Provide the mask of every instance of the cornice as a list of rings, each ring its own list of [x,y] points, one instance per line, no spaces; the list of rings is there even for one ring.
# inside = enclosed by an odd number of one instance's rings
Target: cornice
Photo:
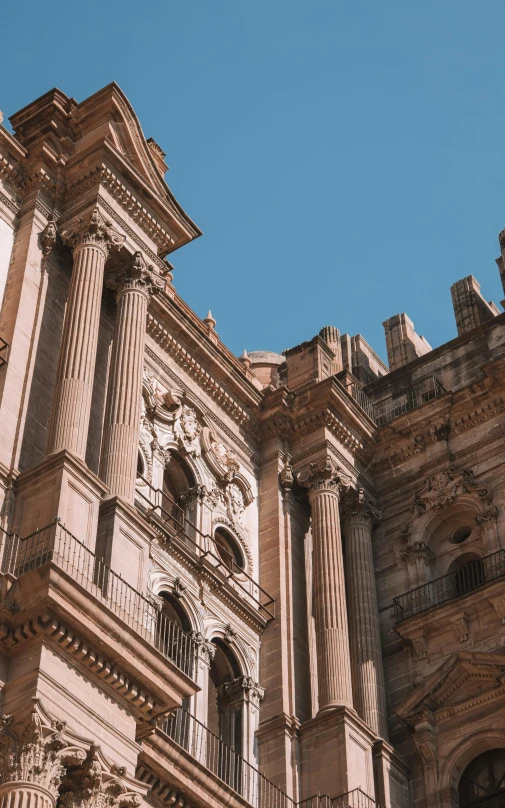
[[[136,715],[146,721],[159,712],[162,706],[146,688],[131,677],[116,663],[106,657],[77,632],[67,626],[47,610],[15,626],[11,626],[4,620],[0,625],[0,642],[7,653],[15,651],[24,643],[42,634],[54,641],[67,655],[71,656],[84,667],[89,669],[95,676],[103,681],[133,708]]]
[[[241,426],[245,426],[249,429],[255,426],[255,422],[249,412],[241,406],[231,394],[219,383],[215,380],[208,369],[191,355],[167,330],[152,314],[148,312],[147,332],[160,347],[164,349],[181,368],[194,379],[205,392]],[[157,361],[158,357],[153,357]]]

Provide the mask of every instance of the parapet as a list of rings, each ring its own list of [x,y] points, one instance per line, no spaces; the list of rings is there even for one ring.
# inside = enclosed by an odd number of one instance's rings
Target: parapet
[[[351,337],[348,333],[341,336],[341,347],[343,368],[349,371],[364,385],[382,376],[386,375],[389,371],[388,367],[380,358],[366,341],[360,334]]]
[[[286,362],[286,373],[282,375],[281,382],[286,384],[292,391],[314,381],[320,381],[334,375],[335,355],[327,343],[321,336],[317,335],[311,340],[283,352]]]
[[[427,353],[433,349],[422,335],[417,335],[414,329],[414,324],[405,313],[400,313],[390,318],[383,323],[385,333],[389,367],[389,371],[393,371],[405,365],[409,362]]]
[[[480,290],[480,286],[474,276],[470,275],[458,281],[451,286],[451,292],[458,335],[461,335],[475,328],[498,315],[500,312],[497,306],[492,302],[487,302],[482,296]]]

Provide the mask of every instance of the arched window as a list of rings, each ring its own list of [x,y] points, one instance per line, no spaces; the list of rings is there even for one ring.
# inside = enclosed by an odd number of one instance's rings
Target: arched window
[[[192,645],[190,639],[180,634],[181,630],[187,634],[191,633],[192,627],[188,616],[176,597],[167,592],[161,592],[162,607],[157,616],[156,633],[156,647],[166,656],[174,661],[180,669],[191,675],[193,667]]]
[[[181,530],[185,528],[184,519],[184,512],[180,502],[180,496],[196,485],[196,480],[187,462],[175,452],[171,452],[171,458],[165,468],[163,480],[162,501],[162,510],[163,516],[175,530]]]
[[[214,537],[218,555],[227,567],[232,571],[239,572],[245,569],[245,562],[242,550],[235,539],[230,532],[223,527],[218,527],[215,531]]]
[[[146,469],[145,468],[145,462],[142,454],[140,450],[138,451],[137,462],[137,477],[144,477],[144,479],[146,475],[145,473]]]
[[[459,596],[475,589],[482,585],[485,581],[485,576],[483,563],[481,558],[477,555],[473,553],[468,553],[461,556],[454,561],[449,570],[453,592],[454,596]]]
[[[503,808],[505,804],[505,749],[494,749],[483,753],[473,760],[464,771],[461,777],[458,790],[460,808]]]
[[[223,640],[217,638],[212,640],[216,650],[209,671],[208,706],[208,716],[207,725],[209,729],[222,743],[210,744],[207,751],[207,766],[222,779],[238,790],[240,785],[241,763],[237,755],[242,755],[242,742],[243,702],[237,695],[236,681],[241,673],[238,662],[233,652]],[[238,754],[230,754],[229,748]]]

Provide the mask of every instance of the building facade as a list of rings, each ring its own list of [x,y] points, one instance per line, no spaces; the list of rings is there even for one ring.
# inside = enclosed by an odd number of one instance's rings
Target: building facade
[[[0,797],[4,808],[95,808],[137,806],[261,808],[497,808],[505,804],[505,481],[505,314],[484,300],[472,275],[451,287],[458,336],[433,350],[404,313],[385,321],[388,366],[360,336],[341,335],[333,325],[282,355],[260,350],[236,358],[219,339],[211,312],[202,321],[178,295],[173,285],[169,255],[201,234],[165,184],[165,155],[155,141],[144,137],[136,115],[119,87],[112,83],[81,103],[54,89],[10,117],[13,133],[0,126],[0,499],[1,512],[0,729]],[[505,236],[501,233],[498,269],[505,282]]]

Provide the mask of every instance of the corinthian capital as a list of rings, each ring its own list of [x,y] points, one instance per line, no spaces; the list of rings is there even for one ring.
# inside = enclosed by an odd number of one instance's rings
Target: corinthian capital
[[[363,488],[355,490],[349,491],[344,501],[341,511],[342,519],[345,526],[364,523],[370,528],[382,519],[383,513],[370,498]]]
[[[309,467],[298,472],[296,477],[299,484],[309,489],[310,494],[323,490],[331,490],[338,494],[341,490],[349,487],[351,481],[350,477],[337,467],[330,458],[326,458],[316,463],[311,463]]]
[[[115,291],[117,296],[127,291],[135,290],[143,292],[147,297],[157,293],[163,289],[165,282],[154,270],[152,266],[147,264],[140,252],[135,252],[130,263],[123,267],[117,272],[109,273],[106,277],[106,285]]]
[[[76,225],[72,228],[62,232],[62,240],[74,249],[81,245],[90,244],[100,247],[107,257],[110,251],[121,248],[125,241],[125,237],[114,228],[111,221],[105,219],[99,209],[96,206],[87,216],[78,218]]]

